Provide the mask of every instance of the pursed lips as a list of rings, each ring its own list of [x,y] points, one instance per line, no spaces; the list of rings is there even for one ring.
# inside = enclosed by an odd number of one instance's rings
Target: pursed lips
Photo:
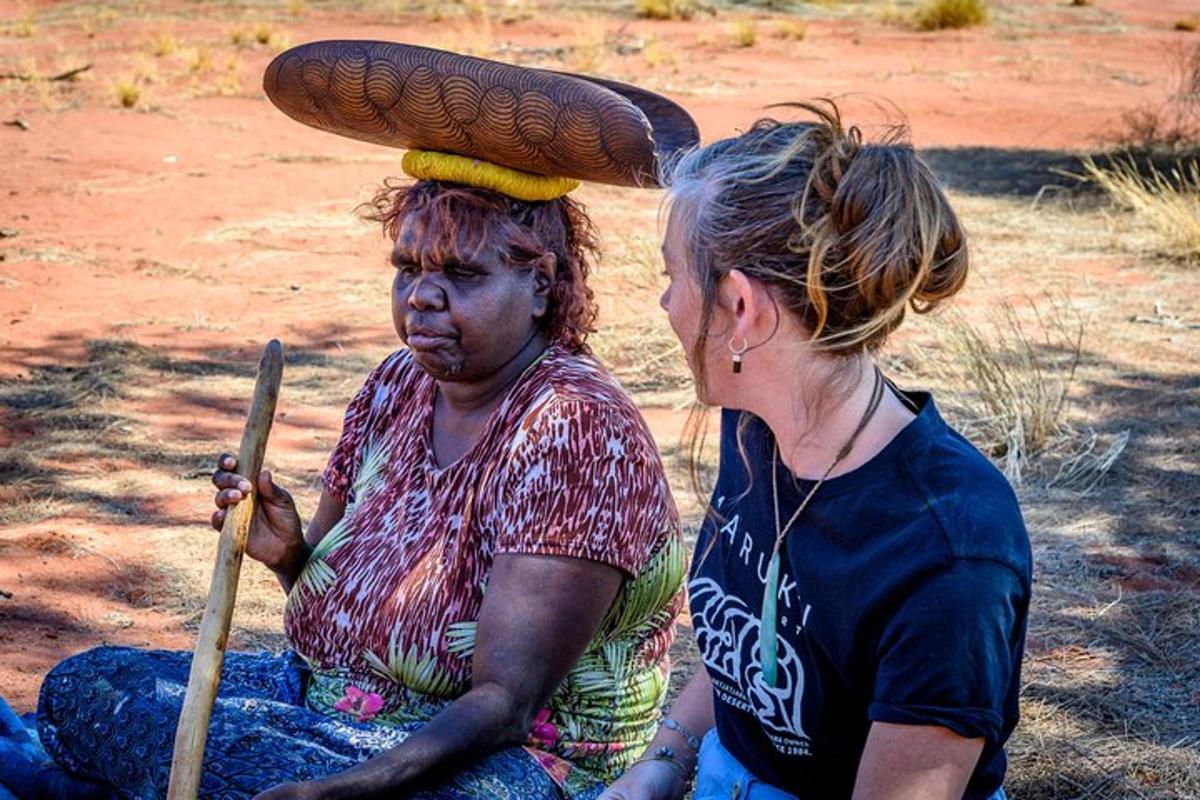
[[[418,349],[440,346],[458,339],[452,334],[421,326],[411,326],[406,329],[406,340],[409,347],[414,347]]]

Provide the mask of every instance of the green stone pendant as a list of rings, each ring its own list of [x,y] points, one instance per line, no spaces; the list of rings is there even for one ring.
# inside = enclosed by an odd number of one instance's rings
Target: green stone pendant
[[[777,685],[778,658],[777,627],[778,616],[777,612],[780,563],[780,555],[777,551],[771,559],[765,583],[760,624],[759,657],[762,668],[762,679],[765,685],[772,687]]]

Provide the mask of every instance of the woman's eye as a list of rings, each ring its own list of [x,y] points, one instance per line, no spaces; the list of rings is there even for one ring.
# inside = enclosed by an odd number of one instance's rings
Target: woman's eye
[[[418,269],[415,264],[407,263],[400,263],[395,265],[397,272],[404,277],[410,277],[415,276],[418,271]]]
[[[445,273],[453,279],[466,279],[478,276],[480,274],[479,271],[469,268],[460,266],[450,266],[445,268]]]

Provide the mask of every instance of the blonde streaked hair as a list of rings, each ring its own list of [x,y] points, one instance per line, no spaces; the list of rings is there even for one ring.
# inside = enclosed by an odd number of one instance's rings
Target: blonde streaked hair
[[[793,123],[763,118],[741,135],[686,152],[666,166],[663,181],[669,188],[665,207],[674,223],[683,226],[681,241],[688,242],[685,259],[700,287],[701,313],[693,360],[702,387],[712,319],[720,280],[734,268],[771,288],[773,299],[802,325],[808,349],[839,360],[878,350],[910,310],[925,314],[960,290],[966,279],[969,259],[964,231],[930,169],[915,152],[903,127],[894,127],[878,141],[865,143],[858,127],[844,127],[839,108],[830,100],[776,105],[802,111],[807,118]],[[703,441],[702,421],[696,413],[689,422],[694,465]]]

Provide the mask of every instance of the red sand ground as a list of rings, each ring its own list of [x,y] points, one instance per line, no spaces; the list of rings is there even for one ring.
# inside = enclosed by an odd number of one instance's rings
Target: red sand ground
[[[0,122],[21,119],[30,127],[0,126],[0,227],[18,231],[0,244],[0,378],[23,379],[38,365],[80,363],[88,339],[132,339],[172,354],[219,357],[234,350],[249,362],[258,343],[277,335],[289,345],[379,354],[393,344],[384,294],[367,295],[360,314],[348,315],[338,285],[380,285],[385,246],[375,235],[338,216],[396,164],[384,149],[319,134],[285,119],[253,88],[271,54],[265,47],[240,52],[243,91],[233,96],[192,95],[186,67],[163,68],[145,93],[152,110],[118,108],[110,84],[150,57],[147,41],[168,26],[182,42],[210,42],[219,66],[231,51],[225,32],[247,18],[232,10],[204,10],[197,4],[156,5],[148,14],[90,22],[81,5],[35,5],[37,30],[31,37],[0,36],[0,72],[34,70],[44,74],[86,63],[95,64],[79,83],[53,86],[48,96],[6,80],[0,99]],[[1169,90],[1168,48],[1190,36],[1170,30],[1175,19],[1196,11],[1195,1],[1098,0],[1089,9],[1053,2],[1006,2],[989,28],[925,35],[882,24],[871,13],[812,19],[802,43],[773,38],[766,20],[755,48],[736,49],[725,41],[726,18],[657,23],[612,15],[603,24],[630,37],[658,37],[675,55],[675,65],[651,70],[640,56],[607,56],[604,72],[667,91],[692,110],[707,141],[746,126],[767,103],[823,95],[847,96],[848,116],[879,120],[870,103],[883,100],[905,111],[917,145],[1084,150],[1117,129],[1124,110],[1161,102]],[[130,564],[151,562],[170,545],[112,519],[76,514],[0,530],[0,590],[0,667],[0,691],[22,709],[32,707],[40,677],[57,659],[102,640],[169,647],[190,646],[180,615],[158,602],[170,589]],[[416,18],[387,24],[362,13],[313,10],[296,19],[279,10],[272,23],[295,42],[337,36],[454,43],[461,25]],[[209,441],[214,453],[236,439],[240,407],[213,412],[199,404],[160,398],[140,408],[140,419],[163,441]],[[279,425],[271,446],[277,459],[327,446],[338,431],[340,407],[303,409],[302,421]],[[552,47],[572,44],[573,16],[556,12],[491,29],[494,44]],[[152,501],[159,512],[195,520],[195,536],[204,536],[209,491],[198,480]],[[587,188],[600,227],[616,232],[627,219],[618,192]],[[12,413],[0,419],[0,445],[20,444],[35,429]],[[655,427],[665,439],[677,432],[680,414],[654,412]],[[77,464],[80,471],[133,469],[132,460]],[[28,7],[3,0],[0,18],[18,21]],[[633,219],[652,236],[652,216]]]

